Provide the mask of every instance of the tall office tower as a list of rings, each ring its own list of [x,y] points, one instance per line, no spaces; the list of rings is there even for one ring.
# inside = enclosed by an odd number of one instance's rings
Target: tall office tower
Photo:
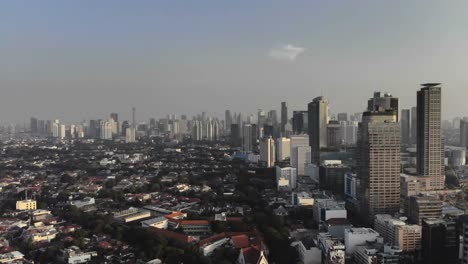
[[[157,123],[155,118],[150,118],[149,123],[150,129],[155,129],[157,127]]]
[[[30,122],[30,131],[32,135],[38,135],[38,122],[37,118],[31,117]]]
[[[77,137],[76,130],[76,126],[72,124],[71,126],[70,124],[69,131],[69,136],[68,138],[72,139]]]
[[[327,147],[327,127],[329,119],[328,116],[328,111],[329,103],[322,96],[314,98],[312,102],[308,104],[308,112],[309,126],[308,130],[309,138],[309,144],[311,148],[311,159],[312,163],[319,165],[320,161],[320,149]]]
[[[233,122],[233,120],[230,110],[226,110],[225,113],[225,124],[226,132],[230,132],[231,126],[231,125]]]
[[[52,137],[57,138],[61,137],[60,136],[60,122],[59,120],[55,120],[52,124]]]
[[[92,138],[99,138],[100,136],[100,121],[98,120],[89,120],[89,125],[87,133],[87,137]]]
[[[337,120],[341,122],[342,121],[348,121],[348,114],[346,113],[338,113],[337,116]]]
[[[253,150],[252,141],[252,125],[250,124],[244,124],[242,130],[243,131],[242,136],[242,150],[245,152],[250,152]]]
[[[266,111],[262,109],[258,109],[257,116],[257,124],[259,128],[264,126],[266,124],[267,120],[267,113]]]
[[[340,137],[340,125],[339,121],[335,120],[330,120],[327,126],[327,145],[330,147],[337,148],[341,145],[342,141]]]
[[[38,120],[38,134],[42,136],[46,135],[47,134],[46,130],[45,121],[43,120]]]
[[[421,243],[422,251],[422,259],[424,264],[438,264],[442,263],[447,264],[456,264],[460,263],[459,258],[459,249],[460,243],[459,238],[459,234],[457,226],[457,222],[453,219],[448,218],[444,219],[439,218],[437,219],[427,219],[423,221],[422,228],[422,239]]]
[[[121,127],[121,136],[125,137],[126,136],[127,128],[130,128],[131,127],[128,121],[123,121]]]
[[[231,142],[231,146],[234,147],[240,147],[241,145],[241,137],[239,131],[239,124],[231,124],[231,137],[230,135]]]
[[[278,161],[282,161],[286,159],[290,158],[290,139],[285,137],[282,137],[277,139],[277,159]]]
[[[242,138],[243,132],[243,121],[242,114],[239,112],[237,116],[237,123],[239,126],[239,134]],[[232,131],[231,132],[232,134]]]
[[[309,135],[293,135],[290,139],[290,163],[291,167],[297,168],[297,175],[305,175],[305,166],[310,163],[311,149],[309,145]]]
[[[357,165],[357,176],[360,181],[358,195],[358,199],[360,203],[362,217],[365,222],[371,223],[375,214],[392,214],[399,212],[400,204],[400,127],[397,121],[397,109],[389,108],[377,107],[363,113],[362,121],[359,125],[356,155]]]
[[[277,111],[275,110],[270,110],[268,113],[267,122],[268,124],[274,126],[275,128],[278,124],[278,122]]]
[[[52,136],[53,132],[53,124],[52,120],[47,120],[45,123],[45,135],[48,137]]]
[[[285,131],[285,127],[288,121],[288,109],[287,102],[281,102],[281,132],[284,133]]]
[[[134,107],[132,107],[132,128],[136,128],[136,108]]]
[[[112,138],[112,124],[113,120],[102,120],[100,124],[100,138],[106,140],[111,140]]]
[[[193,122],[192,133],[192,137],[194,141],[199,141],[203,140],[203,125],[202,121],[198,120],[194,120]]]
[[[119,121],[118,117],[118,113],[112,113],[111,112],[110,117],[114,122],[118,122]]]
[[[59,127],[59,136],[58,136],[61,140],[65,139],[66,135],[66,126],[64,124],[60,124]]]
[[[132,143],[136,142],[136,129],[132,127],[128,126],[125,130],[125,142],[128,143]]]
[[[445,173],[444,162],[444,151],[441,127],[441,88],[439,87],[440,83],[425,83],[427,84],[422,84],[423,88],[417,92],[417,173],[421,176],[429,176],[430,178],[432,189],[439,190],[444,188]]]
[[[389,93],[378,92],[374,92],[374,96],[368,100],[368,106],[367,110],[370,111],[379,111],[379,109],[392,109],[396,111],[396,122],[400,122],[399,113],[399,99],[394,97]]]
[[[271,137],[267,137],[269,138],[262,138],[260,142],[260,161],[264,163],[267,168],[270,168],[274,166],[275,162],[275,142],[273,138]]]
[[[302,134],[307,134],[309,131],[309,124],[308,111],[293,111],[293,118],[292,122],[293,134],[297,135]]]
[[[416,144],[417,138],[417,107],[412,107],[411,110],[411,123],[410,127],[411,131],[411,140],[410,138],[411,144]]]
[[[453,117],[452,124],[453,129],[457,129],[461,128],[459,127],[460,125],[460,121],[463,119],[459,117],[455,117],[454,119]],[[467,117],[463,118],[466,119],[466,118]]]
[[[410,144],[410,110],[408,109],[402,109],[401,112],[401,143],[404,144]]]
[[[460,120],[460,146],[468,148],[468,120],[462,119],[464,120]]]

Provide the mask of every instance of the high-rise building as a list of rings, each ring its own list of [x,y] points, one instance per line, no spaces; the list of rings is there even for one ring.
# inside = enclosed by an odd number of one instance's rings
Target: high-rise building
[[[37,135],[38,133],[38,122],[37,118],[31,117],[30,122],[30,130],[32,135]]]
[[[128,127],[126,128],[125,137],[125,142],[128,143],[132,143],[136,142],[136,129],[132,127]]]
[[[267,168],[270,168],[274,166],[275,160],[275,143],[272,137],[267,137],[269,138],[262,138],[260,142],[260,161],[264,163]]]
[[[412,107],[411,110],[411,126],[410,124],[411,130],[411,144],[416,144],[417,138],[417,107]]]
[[[281,102],[281,132],[284,133],[285,131],[285,127],[288,121],[288,109],[287,102]]]
[[[330,120],[327,126],[327,146],[331,148],[338,148],[341,144],[342,143],[340,131],[340,125],[339,121],[335,120]]]
[[[358,197],[360,203],[362,220],[368,223],[371,223],[375,214],[393,214],[399,212],[400,204],[400,127],[397,121],[397,109],[392,108],[389,104],[389,108],[381,107],[369,107],[375,110],[369,110],[363,113],[362,121],[359,125],[358,140],[356,155],[357,165],[357,175],[360,181]]]
[[[308,116],[308,111],[293,111],[293,115],[292,124],[293,134],[297,135],[302,134],[307,134],[308,132],[308,121],[309,123]]]
[[[444,189],[445,174],[444,173],[444,151],[441,127],[441,88],[439,87],[440,83],[425,83],[427,84],[422,84],[423,88],[417,92],[417,173],[421,176],[429,176],[431,180],[431,187],[436,190]]]
[[[203,126],[202,121],[198,120],[194,120],[192,130],[192,137],[194,141],[199,141],[203,140]]]
[[[338,113],[337,116],[337,121],[341,122],[342,121],[348,121],[348,114],[346,113]]]
[[[410,131],[411,133],[410,126],[410,110],[408,109],[402,109],[401,112],[401,143],[404,144],[410,144]]]
[[[374,96],[368,100],[368,105],[367,110],[370,111],[379,111],[383,109],[393,109],[396,113],[396,122],[399,122],[399,99],[395,97],[393,97],[390,93],[378,92],[374,92]]]
[[[110,117],[114,122],[118,122],[119,121],[118,117],[118,113],[112,113],[111,112]]]
[[[290,139],[290,163],[291,167],[297,168],[297,175],[305,175],[305,166],[310,163],[310,152],[311,152],[309,144],[309,139],[308,135],[293,135]]]
[[[231,126],[231,125],[233,122],[233,120],[230,110],[226,110],[225,113],[225,127],[227,132],[230,132]]]
[[[337,194],[344,194],[345,186],[344,179],[345,181],[345,174],[349,171],[349,167],[342,164],[341,160],[324,160],[319,168],[319,179],[320,189],[331,191]]]
[[[136,128],[136,121],[137,123],[136,118],[136,108],[134,107],[132,107],[132,124],[131,124],[133,128]]]
[[[101,121],[100,126],[100,138],[106,140],[111,140],[112,138],[112,132],[113,124],[112,126],[113,120],[111,119],[109,120],[105,120]]]
[[[308,124],[309,144],[311,148],[311,161],[315,164],[319,164],[320,160],[320,149],[327,147],[327,136],[328,114],[328,101],[321,97],[322,96],[314,98],[312,102],[308,104],[308,117],[309,121]]]
[[[252,125],[250,124],[244,124],[243,127],[242,132],[243,130],[242,137],[242,150],[245,152],[252,152],[253,148],[252,141]]]
[[[422,240],[421,244],[422,248],[422,259],[424,264],[438,264],[442,263],[447,264],[456,264],[460,263],[459,256],[459,248],[460,244],[459,239],[459,234],[457,226],[457,222],[453,219],[443,219],[440,218],[436,219],[427,219],[422,222]]]
[[[277,139],[277,159],[278,161],[282,161],[286,159],[290,158],[291,151],[290,146],[290,138],[282,137]]]
[[[412,196],[408,198],[407,204],[406,213],[410,222],[414,224],[418,224],[421,225],[422,221],[425,219],[439,218],[442,217],[442,210],[443,202],[436,197],[430,196]]]
[[[460,121],[460,146],[468,148],[468,120],[463,119],[461,120]]]
[[[239,131],[239,124],[231,124],[231,129],[230,127],[231,133],[231,137],[230,135],[231,142],[231,146],[234,147],[240,147],[241,145],[241,137]]]

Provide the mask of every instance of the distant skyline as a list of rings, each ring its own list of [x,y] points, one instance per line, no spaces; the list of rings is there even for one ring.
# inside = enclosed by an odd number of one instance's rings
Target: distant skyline
[[[442,82],[442,114],[444,119],[468,115],[465,101],[468,96],[468,62],[466,58],[468,42],[468,1],[406,0],[387,1],[267,1],[132,1],[107,0],[99,1],[0,1],[0,123],[27,122],[31,116],[43,119],[59,118],[68,121],[108,117],[111,112],[118,112],[122,120],[131,120],[131,107],[137,107],[137,120],[141,121],[171,113],[193,115],[204,111],[222,118],[226,108],[233,112],[256,113],[258,108],[280,110],[281,101],[288,102],[288,110],[305,110],[314,97],[322,95],[330,102],[330,113],[362,112],[374,91],[388,92],[400,99],[402,110],[416,106],[416,93],[422,82]]]

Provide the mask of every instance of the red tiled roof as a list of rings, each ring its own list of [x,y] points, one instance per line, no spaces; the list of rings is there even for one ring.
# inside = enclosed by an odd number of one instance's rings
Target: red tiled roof
[[[181,220],[180,223],[182,225],[209,225],[209,221],[205,220]]]
[[[192,242],[192,239],[189,237],[185,235],[171,231],[154,227],[151,227],[151,231],[152,230],[156,233],[161,235],[167,238],[171,238],[186,244]]]
[[[229,236],[229,235],[223,232],[224,233],[217,234],[215,235],[200,241],[199,244],[200,247],[213,242],[220,240]]]
[[[250,242],[248,236],[244,234],[245,235],[241,235],[233,236],[231,239],[233,244],[235,248],[239,249],[248,247],[250,246]]]

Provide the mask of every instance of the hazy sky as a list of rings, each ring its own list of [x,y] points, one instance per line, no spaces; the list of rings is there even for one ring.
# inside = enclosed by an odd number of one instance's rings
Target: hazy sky
[[[138,121],[154,116],[162,117],[169,113],[186,113],[190,116],[202,111],[217,112],[223,117],[224,110],[255,112],[258,108],[279,109],[281,101],[288,101],[290,110],[305,110],[308,102],[321,94],[329,99],[331,112],[361,112],[373,91],[386,91],[401,98],[402,108],[416,105],[416,92],[422,82],[443,82],[443,116],[447,117],[468,115],[468,1],[419,0],[365,1],[254,1],[250,0],[222,1],[142,1],[93,0],[67,1],[32,1],[13,0],[0,2],[0,122],[27,121],[32,115],[45,119],[59,118],[71,121],[93,118],[103,118],[113,111],[120,113],[123,118],[130,118],[131,106],[136,106]]]

